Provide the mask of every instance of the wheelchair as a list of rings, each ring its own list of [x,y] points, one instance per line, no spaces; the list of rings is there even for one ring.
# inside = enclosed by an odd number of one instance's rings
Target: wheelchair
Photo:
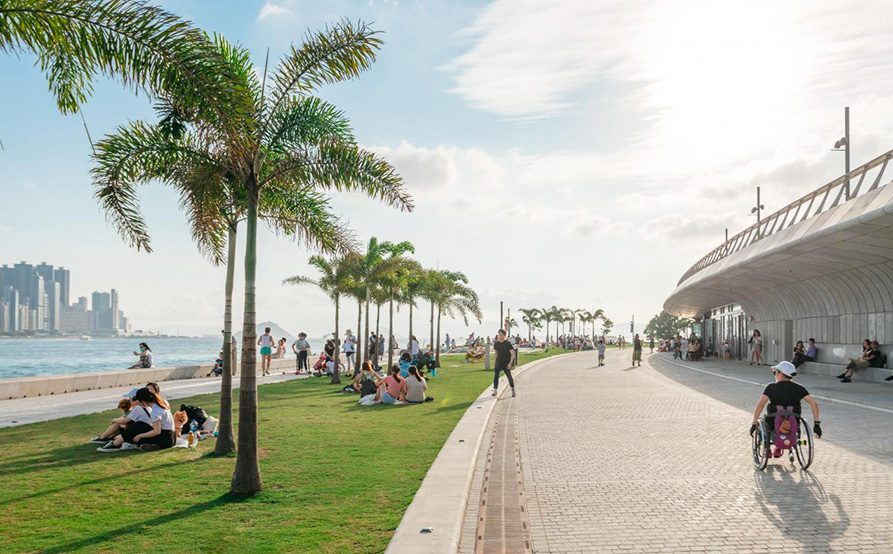
[[[808,469],[813,461],[815,443],[812,429],[807,422],[790,408],[779,408],[772,420],[775,426],[770,430],[765,417],[760,417],[757,431],[752,436],[753,463],[760,471],[765,470],[770,459],[774,457],[783,457],[786,451],[791,464],[797,463],[803,470]],[[784,420],[796,423],[789,425],[791,429],[779,428]],[[772,456],[771,451],[771,445],[776,445],[776,450],[781,452],[781,456]]]

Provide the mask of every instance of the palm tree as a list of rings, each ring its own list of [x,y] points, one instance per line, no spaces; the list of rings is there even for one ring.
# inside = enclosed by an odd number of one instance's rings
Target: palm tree
[[[511,317],[512,316],[507,316],[506,319],[505,324],[506,330],[508,335],[511,336],[511,331],[512,327],[516,327],[518,325],[516,319]]]
[[[205,34],[171,13],[140,1],[120,0],[5,0],[0,3],[0,51],[18,55],[29,52],[37,55],[40,66],[46,75],[60,111],[66,114],[77,112],[92,92],[94,79],[100,74],[116,78],[135,91],[145,93],[151,97],[177,97],[179,105],[205,119],[216,121],[230,133],[236,130],[236,123],[250,106],[250,92]]]
[[[546,332],[547,330],[546,342],[548,346],[550,339],[550,333],[549,335],[550,324],[552,321],[556,321],[561,315],[561,310],[554,305],[552,307],[543,309],[541,311],[542,317],[546,322]],[[557,334],[557,323],[556,325],[556,336]]]
[[[415,252],[412,244],[408,242],[403,242],[395,244],[387,241],[381,242],[375,237],[371,237],[368,243],[366,253],[357,258],[356,277],[362,282],[364,290],[365,315],[365,330],[358,329],[361,343],[359,347],[362,351],[362,360],[369,360],[369,353],[368,338],[370,330],[369,320],[370,314],[370,300],[372,296],[372,289],[382,277],[398,263],[397,259],[406,252]],[[359,361],[361,351],[357,351],[357,360]]]
[[[357,77],[371,65],[382,42],[368,26],[344,21],[320,32],[308,34],[300,47],[292,47],[268,82],[266,69],[260,80],[252,67],[248,52],[217,39],[218,46],[238,72],[241,87],[251,92],[251,109],[239,113],[235,135],[224,120],[189,111],[174,98],[169,98],[173,123],[188,128],[174,149],[168,137],[151,133],[148,125],[138,122],[117,131],[124,145],[154,152],[157,158],[176,156],[202,162],[203,171],[210,180],[228,180],[243,190],[247,199],[242,371],[240,381],[239,451],[230,491],[236,494],[252,494],[262,489],[257,442],[256,340],[255,317],[258,206],[264,190],[272,190],[285,199],[292,199],[300,192],[311,188],[361,191],[400,209],[411,210],[413,206],[400,178],[387,162],[355,146],[347,118],[333,106],[311,96],[319,86]],[[121,234],[137,249],[148,249],[149,241],[132,185],[121,179],[101,184],[97,194]],[[134,176],[153,173],[154,167],[133,167]]]
[[[592,333],[594,338],[596,334],[595,326],[595,322],[599,319],[605,320],[604,311],[603,309],[597,309],[590,314],[590,321],[592,324]]]
[[[402,282],[403,286],[400,296],[401,304],[406,304],[409,308],[409,334],[410,348],[413,335],[413,310],[417,299],[421,297],[426,288],[426,271],[420,265],[412,272],[407,274]]]
[[[415,275],[423,270],[416,260],[400,257],[400,264],[392,267],[390,271],[382,275],[381,284],[388,299],[389,306],[387,347],[388,351],[387,366],[389,369],[393,363],[393,347],[391,339],[393,336],[394,302],[397,301],[398,305],[403,303],[404,292],[408,285],[408,281],[414,278]]]
[[[341,296],[345,294],[348,281],[349,266],[345,261],[345,256],[329,260],[320,256],[312,256],[309,260],[309,264],[319,270],[321,277],[314,279],[302,276],[293,276],[283,280],[283,284],[297,285],[302,284],[312,284],[317,286],[333,301],[335,310],[334,323],[334,336],[336,346],[333,359],[333,372],[331,384],[340,384],[340,350],[337,346],[339,335],[340,301]]]
[[[528,342],[532,342],[532,331],[535,322],[538,322],[541,316],[541,310],[534,308],[529,309],[519,309],[522,314],[522,322],[528,325]]]
[[[437,309],[437,321],[436,342],[432,342],[435,349],[435,365],[440,368],[440,355],[441,317],[444,312],[454,319],[458,313],[463,319],[464,323],[468,325],[468,315],[472,314],[480,324],[483,315],[480,307],[478,295],[467,285],[468,279],[463,273],[444,270],[440,270],[430,275],[431,282],[430,284],[440,292],[433,296]]]

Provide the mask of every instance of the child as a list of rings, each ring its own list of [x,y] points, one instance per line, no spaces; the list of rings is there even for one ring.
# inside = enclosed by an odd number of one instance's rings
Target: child
[[[606,348],[604,339],[600,339],[598,346],[598,368],[604,365],[605,352]]]

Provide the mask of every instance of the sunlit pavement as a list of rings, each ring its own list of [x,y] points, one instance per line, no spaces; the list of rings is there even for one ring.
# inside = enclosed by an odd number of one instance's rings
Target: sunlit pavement
[[[631,368],[631,350],[609,352],[606,366],[598,368],[594,353],[585,353],[545,363],[518,378],[519,397],[500,400],[502,422],[515,420],[517,432],[493,432],[489,451],[515,456],[516,463],[489,464],[491,471],[502,471],[502,476],[487,475],[485,462],[479,463],[462,542],[462,552],[670,552],[754,553],[759,552],[890,552],[893,541],[893,412],[888,406],[892,388],[863,383],[845,390],[833,379],[804,376],[803,382],[815,395],[839,400],[819,399],[825,436],[817,445],[814,465],[805,473],[784,458],[771,461],[765,473],[753,467],[748,432],[752,411],[764,384],[770,380],[769,368],[709,362],[677,364],[646,353],[642,367]],[[484,508],[494,481],[500,486],[517,475],[516,466],[522,470],[517,511],[506,501],[498,509]],[[517,436],[518,450],[512,449],[512,436]],[[499,421],[492,422],[492,430],[499,431]]]
[[[128,386],[105,389],[0,401],[0,428],[116,409],[116,403],[134,387]],[[220,377],[160,382],[162,397],[168,400],[172,400],[220,391]],[[281,371],[268,376],[257,376],[258,385],[285,381],[298,378],[306,378],[306,375],[296,376],[293,372],[282,375]],[[233,388],[239,388],[239,379],[238,375],[233,378]],[[217,410],[215,406],[208,409],[209,413],[215,414]]]

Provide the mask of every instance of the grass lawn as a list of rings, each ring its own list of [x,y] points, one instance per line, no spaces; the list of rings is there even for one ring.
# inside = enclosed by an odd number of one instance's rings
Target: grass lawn
[[[85,442],[106,426],[114,411],[0,430],[0,553],[147,552],[162,554],[210,552],[235,554],[287,552],[382,553],[435,456],[465,410],[493,378],[480,364],[460,364],[461,356],[444,356],[439,376],[428,382],[434,402],[413,406],[358,406],[358,395],[340,395],[327,379],[312,378],[259,387],[261,466],[265,490],[251,498],[232,497],[227,493],[236,457],[214,457],[212,438],[193,449],[173,449],[158,453],[127,452],[103,454]],[[176,401],[203,406],[213,415],[217,414],[217,395],[202,395]],[[549,354],[521,354],[521,363],[564,352],[554,348]]]

